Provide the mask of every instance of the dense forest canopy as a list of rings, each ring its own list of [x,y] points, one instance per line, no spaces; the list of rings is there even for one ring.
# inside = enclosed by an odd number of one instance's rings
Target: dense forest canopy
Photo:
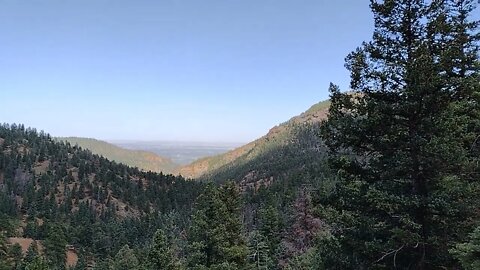
[[[72,245],[86,258],[102,258],[115,255],[125,244],[134,247],[143,246],[151,237],[159,225],[170,220],[180,227],[187,223],[182,217],[189,214],[195,198],[201,192],[203,184],[168,175],[146,172],[113,162],[75,146],[54,141],[49,135],[23,126],[23,125],[0,125],[0,204],[2,227],[6,236],[23,237],[41,242],[49,268],[63,267],[65,256],[65,245]]]

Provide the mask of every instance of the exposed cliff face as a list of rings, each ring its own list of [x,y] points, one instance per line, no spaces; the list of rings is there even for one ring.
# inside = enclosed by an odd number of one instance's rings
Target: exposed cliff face
[[[214,156],[201,159],[179,169],[178,173],[185,177],[192,178],[198,178],[205,177],[226,166],[231,167],[250,161],[266,152],[288,144],[292,142],[293,131],[299,126],[318,123],[327,118],[330,101],[324,101],[314,105],[309,109],[303,113],[290,119],[290,120],[272,128],[266,135],[252,142],[221,155]]]

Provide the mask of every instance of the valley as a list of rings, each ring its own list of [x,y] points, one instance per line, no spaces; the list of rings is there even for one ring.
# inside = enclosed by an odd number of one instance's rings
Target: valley
[[[211,156],[222,154],[231,150],[241,145],[241,143],[225,143],[203,142],[186,142],[178,141],[180,142],[170,141],[143,141],[121,140],[114,140],[109,142],[121,147],[132,150],[139,150],[152,152],[160,156],[165,157],[170,159],[179,166],[183,166],[191,163],[198,159]]]
[[[480,270],[480,25],[477,0],[393,0],[351,1],[346,5],[331,1],[224,1],[115,1],[44,1],[7,1],[0,7],[2,46],[1,71],[0,140],[0,270],[397,270]],[[256,137],[260,133],[267,133],[246,143],[222,143]],[[128,140],[100,140],[95,138],[132,138]]]

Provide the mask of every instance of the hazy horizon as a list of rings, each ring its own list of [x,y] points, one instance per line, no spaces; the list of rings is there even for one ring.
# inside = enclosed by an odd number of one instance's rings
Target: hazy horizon
[[[153,144],[157,143],[172,144],[193,145],[191,144],[198,145],[204,145],[213,146],[217,145],[222,146],[229,146],[231,145],[236,146],[245,144],[249,142],[250,141],[196,141],[174,140],[148,140],[122,139],[99,139],[107,142],[115,144],[122,143],[144,143],[148,144],[149,143]],[[92,138],[95,139],[97,138]]]
[[[214,156],[225,153],[238,147],[243,145],[245,143],[226,143],[204,142],[188,142],[156,141],[108,141],[108,142],[125,149],[134,150],[140,150],[152,152],[160,156],[169,158],[178,165],[186,165],[202,158]]]
[[[240,1],[172,1],[128,1],[88,0],[79,2],[63,1],[0,1],[0,39],[2,43],[0,74],[3,104],[0,108],[0,122],[21,123],[60,137],[72,136],[97,138],[103,140],[140,140],[224,142],[249,142],[267,133],[269,129],[308,109],[311,105],[328,98],[327,88],[330,82],[338,83],[343,89],[348,88],[349,76],[342,59],[363,41],[370,39],[374,21],[366,1],[326,1],[308,0],[301,3],[292,0]]]

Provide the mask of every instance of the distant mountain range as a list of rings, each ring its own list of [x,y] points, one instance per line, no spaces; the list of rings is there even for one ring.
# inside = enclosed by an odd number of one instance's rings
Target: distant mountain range
[[[147,171],[170,173],[173,172],[178,165],[168,158],[160,156],[152,152],[139,150],[131,150],[123,148],[107,142],[91,138],[71,137],[59,137],[55,140],[69,142],[72,146],[77,145],[83,148],[91,151],[95,154],[100,155],[113,161],[133,167],[137,167],[140,169]]]

